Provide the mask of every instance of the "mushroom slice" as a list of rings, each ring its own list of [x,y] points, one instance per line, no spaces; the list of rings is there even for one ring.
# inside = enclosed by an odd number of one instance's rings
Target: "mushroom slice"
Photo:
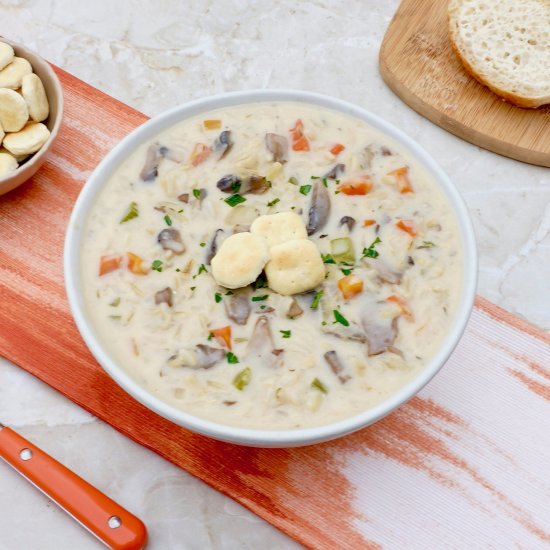
[[[159,163],[162,158],[160,151],[161,149],[157,143],[152,143],[148,148],[146,153],[146,157],[144,165],[140,173],[140,177],[142,181],[146,182],[150,182],[155,180],[158,174],[158,167]]]
[[[261,315],[257,320],[251,336],[247,346],[246,355],[247,361],[253,361],[259,363],[263,363],[270,367],[275,367],[279,366],[282,358],[283,350],[275,349],[269,321],[265,315]]]
[[[292,298],[286,314],[287,318],[294,319],[298,317],[303,314],[303,310],[298,303],[295,298]]]
[[[347,382],[351,377],[344,373],[344,368],[336,351],[332,350],[325,353],[323,357],[330,367],[332,371],[337,377],[339,381],[343,384]]]
[[[199,344],[192,350],[183,349],[179,351],[167,360],[166,367],[174,369],[187,367],[197,369],[208,369],[224,359],[226,355],[226,351],[219,348],[214,348],[203,344]],[[166,375],[167,371],[164,367],[161,370],[161,376]]]
[[[157,239],[161,246],[165,250],[171,250],[175,254],[180,254],[184,253],[186,249],[185,245],[182,240],[180,232],[174,228],[164,228],[158,235]]]
[[[212,149],[218,155],[217,160],[221,160],[223,158],[228,154],[231,149],[233,145],[231,138],[231,130],[223,130],[220,134],[216,139],[213,144]]]
[[[198,367],[206,369],[210,368],[220,361],[224,359],[226,355],[226,351],[223,349],[210,347],[210,346],[202,344],[196,345],[196,353],[198,361]]]
[[[216,185],[219,190],[226,193],[237,193],[241,190],[242,180],[238,176],[229,174],[229,175],[224,176],[218,181]]]
[[[321,182],[317,181],[313,189],[309,213],[307,229],[307,234],[312,235],[326,224],[329,216],[331,204],[329,193],[326,187]]]
[[[223,300],[227,316],[238,325],[246,325],[251,312],[251,305],[247,291],[239,291],[241,292],[236,292],[228,298]]]
[[[183,152],[174,150],[166,146],[161,145],[158,149],[159,154],[164,158],[177,163],[182,163],[185,159]]]
[[[367,343],[369,350],[367,355],[378,355],[387,351],[393,351],[393,345],[397,336],[397,316],[390,320],[375,320],[365,317],[363,320],[363,325],[367,338]]]
[[[220,234],[224,233],[222,228],[216,230],[209,244],[205,259],[205,264],[210,266],[212,258],[216,255],[218,249],[218,245],[217,240]]]
[[[353,217],[349,216],[344,216],[340,219],[339,224],[341,226],[345,225],[347,226],[350,233],[353,229],[355,225],[356,221]]]
[[[266,144],[267,148],[273,155],[273,161],[276,162],[284,163],[287,161],[288,151],[288,141],[286,137],[273,133],[267,133],[265,137]]]
[[[241,195],[249,193],[254,194],[264,194],[269,188],[269,183],[264,176],[252,175],[244,180],[237,176],[232,174],[222,177],[216,184],[219,190],[226,193],[240,193]]]
[[[331,324],[323,325],[321,329],[323,333],[329,334],[338,338],[346,340],[355,341],[363,343],[367,343],[367,336],[362,328],[354,322],[350,322],[350,325],[346,327],[340,324]]]
[[[263,194],[269,189],[270,185],[266,178],[263,176],[256,175],[252,175],[245,180],[241,189],[241,194],[251,193],[252,194]]]
[[[364,263],[369,267],[373,269],[376,273],[377,277],[381,282],[391,284],[401,284],[404,273],[400,271],[392,270],[380,257],[371,261],[366,258],[363,259]]]
[[[162,303],[166,303],[171,308],[173,304],[173,292],[171,287],[167,287],[155,293],[155,304],[159,305]]]
[[[340,163],[334,166],[324,177],[328,179],[338,179],[345,171],[345,165]]]

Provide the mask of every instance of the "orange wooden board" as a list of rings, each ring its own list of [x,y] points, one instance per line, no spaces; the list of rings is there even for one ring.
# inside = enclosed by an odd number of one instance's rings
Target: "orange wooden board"
[[[448,35],[447,10],[448,0],[403,0],[392,20],[385,35],[380,52],[380,71],[386,83],[409,106],[436,124],[465,140],[492,151],[524,162],[550,167],[550,105],[535,110],[516,107],[504,101],[468,75],[452,49]]]
[[[30,182],[0,199],[0,353],[126,435],[193,474],[250,509],[308,547],[334,549],[393,547],[438,547],[442,535],[451,547],[460,546],[460,541],[470,540],[486,547],[501,536],[527,548],[550,540],[548,515],[542,515],[544,494],[550,495],[546,474],[550,468],[549,446],[544,443],[550,402],[550,337],[480,298],[466,335],[446,367],[422,394],[376,425],[334,442],[301,449],[250,449],[222,443],[191,433],[157,416],[129,397],[105,374],[87,350],[71,318],[63,286],[62,255],[65,229],[72,206],[86,178],[106,152],[146,117],[58,69],[65,92],[67,118],[50,159]],[[508,449],[509,428],[515,418],[519,418],[523,429],[514,436],[514,445]],[[448,526],[448,533],[420,528],[428,514],[435,525]],[[530,501],[523,501],[524,484],[529,484]],[[537,456],[538,472],[528,461]],[[515,406],[509,407],[504,396],[509,394]]]

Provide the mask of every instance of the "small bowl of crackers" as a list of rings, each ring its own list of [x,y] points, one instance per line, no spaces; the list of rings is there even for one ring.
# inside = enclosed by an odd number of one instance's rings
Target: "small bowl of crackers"
[[[0,36],[0,195],[7,193],[32,177],[43,163],[59,132],[63,113],[63,95],[61,85],[51,66],[37,54],[24,47]]]

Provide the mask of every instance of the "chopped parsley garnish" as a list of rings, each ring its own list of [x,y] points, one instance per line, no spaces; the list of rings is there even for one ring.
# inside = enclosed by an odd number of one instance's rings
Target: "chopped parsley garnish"
[[[268,202],[267,205],[269,207],[273,206],[279,202],[280,202],[280,199],[278,198],[276,198],[271,201]]]
[[[326,386],[317,378],[316,378],[311,382],[311,387],[317,389],[323,393],[327,394],[328,390]]]
[[[204,264],[200,264],[199,268],[198,269],[197,273],[194,277],[203,273],[207,272],[207,270]]]
[[[363,250],[362,257],[377,258],[379,255],[378,251],[375,250],[376,245],[382,242],[377,236],[376,238],[371,244],[368,248],[364,248]]]
[[[336,263],[332,255],[328,254],[321,254],[322,259],[323,263],[328,264],[334,264]]]
[[[189,290],[194,291],[196,288],[196,286],[193,286],[189,288],[191,289]]]
[[[234,293],[233,291],[229,290],[224,294],[227,296],[233,295]]]
[[[327,189],[328,187],[328,179],[325,177],[323,177],[322,179],[322,183]]]
[[[207,339],[209,341],[210,341],[214,338],[214,334],[211,332],[209,332]]]
[[[199,244],[200,247],[205,247],[206,245],[206,243],[204,242],[202,242],[200,243]]]
[[[115,307],[119,306],[121,299],[120,297],[117,297],[109,304],[110,306]]]
[[[215,301],[216,303],[220,303],[221,302],[223,298],[221,294],[218,292],[216,292],[215,295]]]
[[[423,241],[423,244],[417,247],[417,249],[425,249],[432,248],[436,246],[433,242],[429,241]]]
[[[246,198],[245,198],[238,194],[234,194],[224,200],[229,206],[234,207],[246,201]]]
[[[201,190],[199,189],[193,189],[192,191],[193,195],[196,199],[200,199],[201,197]]]
[[[232,193],[238,193],[241,187],[241,182],[238,180],[232,183],[230,187]]]
[[[300,186],[299,191],[302,195],[307,196],[310,191],[311,191],[312,187],[312,185],[308,185],[310,184],[306,185]]]
[[[298,178],[292,177],[290,177],[288,181],[290,181],[288,182],[294,185],[299,185],[299,183],[297,179]]]
[[[161,272],[163,271],[163,262],[160,260],[154,260],[151,265],[151,268],[156,271]]]
[[[320,176],[310,176],[310,179],[315,180],[320,179]]]
[[[226,357],[229,364],[235,364],[239,363],[239,360],[236,355],[235,355],[231,352],[227,352]]]
[[[257,290],[261,288],[267,288],[268,286],[267,280],[265,274],[262,272],[258,277],[254,283],[254,288]]]
[[[269,295],[263,295],[261,296],[254,296],[252,297],[252,301],[256,302],[259,301],[264,301],[268,299]]]
[[[291,334],[291,330],[281,330],[279,331],[282,335],[282,338],[290,338]]]
[[[349,322],[346,318],[341,315],[337,310],[333,310],[334,317],[335,319],[334,323],[339,323],[343,325],[344,326],[348,327],[350,323]]]
[[[341,271],[343,274],[347,276],[351,274],[352,273],[352,269],[346,269],[342,268]]]
[[[164,218],[165,223],[169,226],[172,226],[172,220],[169,215],[165,215]]]
[[[241,391],[250,383],[251,379],[251,368],[247,367],[239,372],[234,378],[232,382],[235,387],[240,391]]]
[[[139,216],[139,212],[137,203],[135,202],[131,202],[126,213],[120,221],[119,223],[121,224],[130,221],[130,220]]]
[[[317,309],[324,292],[321,290],[315,293],[313,300],[310,307],[312,309]]]

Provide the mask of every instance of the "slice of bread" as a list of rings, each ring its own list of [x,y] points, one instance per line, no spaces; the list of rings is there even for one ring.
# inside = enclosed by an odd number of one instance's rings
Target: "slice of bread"
[[[550,103],[550,0],[450,0],[448,8],[450,37],[454,49],[469,73],[497,94],[514,104],[523,107],[535,108]]]

